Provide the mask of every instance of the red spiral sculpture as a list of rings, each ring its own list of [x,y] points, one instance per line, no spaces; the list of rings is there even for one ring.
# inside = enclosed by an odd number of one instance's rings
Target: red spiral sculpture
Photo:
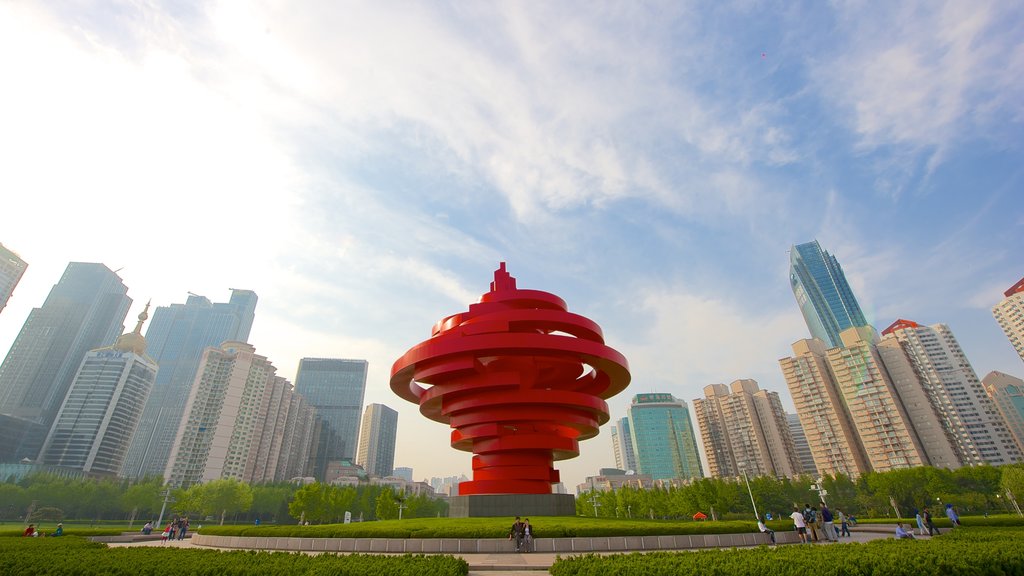
[[[605,345],[599,325],[580,315],[569,313],[564,300],[547,292],[517,289],[515,279],[507,273],[502,261],[489,291],[465,312],[446,317],[434,325],[431,338],[413,347],[393,364],[390,386],[397,395],[419,405],[423,416],[451,426],[451,447],[473,453],[473,480],[460,483],[459,494],[547,494],[560,477],[552,462],[579,456],[579,441],[594,437],[609,417],[606,399],[622,391],[630,381],[627,360],[617,351]]]

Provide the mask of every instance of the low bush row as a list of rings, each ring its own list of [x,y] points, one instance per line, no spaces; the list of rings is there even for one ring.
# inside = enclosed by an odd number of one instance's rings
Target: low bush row
[[[921,574],[936,574],[959,576],[999,576],[1024,573],[1024,530],[1009,528],[960,528],[946,535],[928,540],[878,540],[863,544],[837,544],[825,546],[808,546],[794,545],[736,550],[713,550],[677,553],[637,553],[602,556],[590,555],[558,559],[549,572],[554,576],[603,576],[626,575],[648,576],[694,574],[705,576],[735,576],[744,575],[763,576],[850,575],[867,576],[872,575],[915,576]]]
[[[203,528],[201,534],[233,536],[339,538],[503,538],[508,536],[513,518],[426,518],[356,523],[302,526],[294,525],[262,526],[212,526]],[[666,535],[747,533],[757,531],[756,521],[727,521],[709,522],[573,517],[535,517],[530,520],[536,538]]]
[[[172,547],[128,547],[110,548],[75,536],[60,538],[12,538],[0,540],[0,574],[23,574],[65,576],[164,576],[168,574],[186,574],[198,576],[298,575],[405,576],[467,576],[469,566],[464,560],[448,555],[416,555],[390,556],[357,554],[353,555],[315,555],[242,551],[223,552],[214,550],[183,549]]]

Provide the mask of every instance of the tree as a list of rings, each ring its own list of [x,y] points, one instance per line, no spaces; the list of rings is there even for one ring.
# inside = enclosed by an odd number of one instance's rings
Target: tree
[[[220,514],[220,524],[223,525],[225,517],[229,512],[234,513],[247,511],[251,507],[253,499],[252,491],[249,486],[234,479],[218,479],[198,486],[198,502],[200,510],[203,515],[211,515]]]
[[[383,520],[396,519],[398,516],[398,504],[394,492],[389,488],[382,489],[376,499],[375,512],[377,519]]]
[[[136,516],[151,517],[160,510],[162,499],[162,482],[158,479],[149,479],[149,480],[129,486],[121,496],[121,504],[123,509],[135,512]]]

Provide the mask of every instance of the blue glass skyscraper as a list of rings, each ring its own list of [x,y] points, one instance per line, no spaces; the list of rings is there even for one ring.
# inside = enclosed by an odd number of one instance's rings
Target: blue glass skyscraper
[[[35,459],[87,351],[112,343],[124,331],[123,323],[131,303],[126,287],[118,276],[103,264],[72,262],[47,297],[42,307],[33,309],[0,368],[0,459],[8,461],[26,458]]]
[[[344,460],[355,461],[368,368],[368,362],[364,360],[320,358],[303,358],[300,362],[295,383],[295,391],[303,396],[308,404],[316,409],[320,432],[311,453],[312,474],[321,481],[327,481],[326,474],[328,462]]]
[[[632,439],[633,449],[639,473],[650,475],[652,479],[681,480],[703,477],[693,425],[685,402],[665,393],[637,394],[628,409],[628,421]]]
[[[791,250],[790,280],[793,292],[812,337],[822,340],[829,348],[841,346],[840,333],[847,328],[868,324],[836,258],[821,248],[816,240],[811,242],[794,246]]]
[[[252,327],[258,297],[253,291],[232,289],[229,303],[212,303],[207,297],[190,294],[186,303],[157,308],[146,334],[147,351],[160,368],[121,472],[122,476],[134,478],[162,475],[171,456],[172,447],[203,352],[206,348],[219,346],[226,341],[247,341]]]

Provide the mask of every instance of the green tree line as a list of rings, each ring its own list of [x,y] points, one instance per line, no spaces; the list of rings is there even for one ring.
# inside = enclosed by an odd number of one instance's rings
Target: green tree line
[[[841,474],[822,476],[822,487],[827,491],[826,502],[831,506],[862,517],[879,517],[894,516],[897,508],[902,517],[912,517],[915,510],[928,506],[934,509],[952,502],[961,513],[972,514],[1015,512],[1007,496],[1024,496],[1024,465],[1009,465],[1000,467],[984,466],[960,468],[956,470],[922,467],[864,474],[855,480]],[[819,500],[817,491],[810,489],[817,479],[805,475],[795,478],[758,477],[749,479],[750,491],[743,479],[704,478],[679,487],[640,489],[626,487],[609,492],[587,491],[578,497],[576,503],[577,515],[603,517],[691,518],[697,511],[716,518],[752,517],[751,494],[760,514],[770,513],[788,515],[794,505],[816,504]]]
[[[303,487],[285,483],[250,485],[232,480],[219,480],[195,485],[187,489],[166,489],[161,478],[148,478],[137,482],[115,479],[71,479],[45,474],[37,474],[0,484],[0,521],[28,521],[45,516],[46,520],[136,521],[140,523],[156,520],[166,499],[165,517],[176,514],[200,519],[210,517],[216,522],[241,522],[288,523],[303,519],[315,523],[342,520],[346,511],[350,511],[354,520],[367,520],[397,518],[400,504],[404,518],[447,516],[447,503],[425,496],[409,496],[395,493],[390,487],[363,485],[356,487],[341,487],[316,483]]]

